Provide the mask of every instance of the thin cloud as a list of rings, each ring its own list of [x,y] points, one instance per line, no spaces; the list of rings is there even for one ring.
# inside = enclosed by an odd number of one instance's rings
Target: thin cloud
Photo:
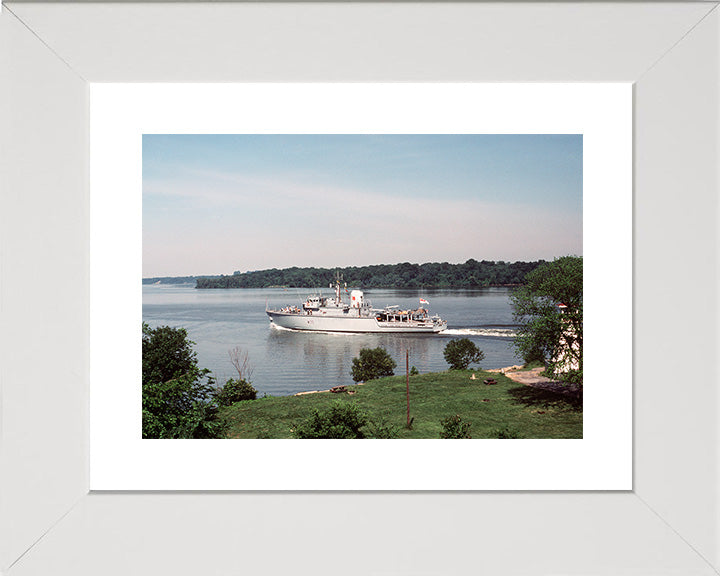
[[[422,146],[413,149],[410,136],[401,148],[387,148],[389,171],[371,172],[359,179],[357,169],[363,166],[363,149],[355,141],[352,155],[354,175],[337,169],[325,171],[296,160],[292,166],[276,163],[272,152],[235,170],[220,165],[213,154],[205,154],[201,160],[169,162],[171,150],[164,155],[162,167],[151,163],[143,183],[143,276],[184,275],[277,267],[361,265],[377,263],[443,261],[460,262],[470,258],[496,260],[532,260],[582,252],[581,178],[569,169],[565,184],[559,187],[556,178],[529,178],[527,173],[491,179],[477,178],[474,170],[459,178],[443,177],[464,166],[453,157],[446,165],[435,163],[445,170],[428,182],[412,170],[413,162],[423,163],[428,156]],[[374,139],[364,152],[376,161],[383,140]],[[397,170],[399,158],[406,158],[408,164]]]

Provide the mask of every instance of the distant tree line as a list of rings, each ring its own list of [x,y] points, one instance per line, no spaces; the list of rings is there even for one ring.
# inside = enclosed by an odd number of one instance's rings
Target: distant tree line
[[[218,276],[209,276],[205,277],[197,276],[182,276],[180,277],[157,277],[143,278],[141,283],[145,285],[150,284],[154,284],[158,283],[163,284],[181,284],[194,283],[200,278],[214,278]]]
[[[527,274],[546,261],[525,262],[481,261],[470,259],[461,264],[439,263],[411,264],[406,262],[398,264],[339,268],[335,269],[294,267],[285,269],[273,269],[245,272],[236,272],[232,275],[216,277],[203,277],[197,279],[196,288],[262,288],[282,286],[287,287],[324,287],[333,283],[337,271],[341,274],[344,282],[353,287],[367,288],[479,288],[492,286],[515,285],[522,285]]]

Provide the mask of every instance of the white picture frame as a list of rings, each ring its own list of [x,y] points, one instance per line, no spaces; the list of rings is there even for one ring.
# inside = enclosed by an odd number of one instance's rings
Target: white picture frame
[[[477,568],[496,574],[716,574],[720,565],[717,413],[716,220],[718,117],[717,95],[719,15],[714,2],[653,4],[595,4],[239,5],[7,4],[0,16],[0,80],[12,88],[2,93],[2,168],[0,314],[3,444],[0,570],[7,574],[225,573],[238,567],[238,543],[254,554],[241,554],[243,571],[269,573],[442,574]],[[634,490],[620,493],[280,493],[161,494],[88,493],[87,401],[88,285],[87,126],[88,82],[185,81],[510,81],[630,81],[635,83],[635,311]],[[689,314],[686,286],[667,280],[670,271],[693,276],[692,302],[703,302],[703,316]],[[61,275],[50,300],[39,283],[44,274]],[[355,545],[362,536],[369,549],[349,562],[346,544]],[[668,328],[685,336],[675,341],[667,337]]]
[[[91,87],[91,221],[90,490],[627,490],[632,488],[632,305],[632,88],[630,84],[327,84],[244,84],[227,85],[102,84]],[[582,437],[573,440],[527,439],[508,443],[497,440],[445,443],[434,439],[364,443],[307,442],[251,440],[201,443],[190,440],[167,442],[141,439],[140,358],[134,336],[143,319],[138,269],[142,228],[142,136],[155,133],[242,133],[393,133],[582,134],[584,302],[588,311],[584,318],[586,382]],[[614,341],[617,378],[601,385],[605,341]],[[317,245],[310,231],[299,242]],[[608,236],[606,222],[613,219],[614,235]],[[115,356],[128,359],[116,365]],[[297,473],[286,475],[289,466]]]

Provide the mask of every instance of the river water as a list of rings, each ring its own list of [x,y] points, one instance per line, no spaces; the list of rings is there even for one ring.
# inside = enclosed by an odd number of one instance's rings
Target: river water
[[[401,309],[418,308],[419,298],[428,299],[430,314],[438,314],[448,321],[448,330],[439,334],[345,334],[298,332],[272,328],[265,312],[267,302],[271,308],[287,305],[299,305],[313,291],[304,289],[232,289],[196,290],[194,284],[170,285],[143,285],[143,320],[153,327],[164,325],[186,328],[196,350],[200,367],[209,368],[220,384],[237,375],[228,354],[236,346],[247,352],[253,371],[250,380],[260,394],[287,395],[309,390],[325,390],[337,385],[353,383],[350,373],[352,362],[362,348],[384,347],[397,362],[396,375],[405,373],[405,351],[409,350],[410,364],[422,372],[447,370],[448,366],[443,357],[443,348],[453,338],[467,337],[485,353],[485,359],[479,364],[483,368],[497,368],[521,363],[511,345],[516,326],[513,321],[508,288],[492,288],[476,290],[413,290],[379,289],[365,291],[365,296],[376,307],[398,304]]]

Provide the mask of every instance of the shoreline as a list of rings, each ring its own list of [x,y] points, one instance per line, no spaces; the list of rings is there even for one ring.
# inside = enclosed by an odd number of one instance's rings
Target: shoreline
[[[514,365],[496,369],[491,369],[483,370],[484,372],[493,373],[499,373],[505,375],[509,372],[512,373],[525,367],[521,365]],[[331,393],[333,389],[301,391],[288,396],[302,396],[323,393]],[[363,385],[366,383],[361,381],[351,384],[354,385]],[[508,376],[511,380],[520,381]],[[395,374],[395,376],[402,376],[402,374]],[[549,382],[553,382],[551,380],[547,379]]]

